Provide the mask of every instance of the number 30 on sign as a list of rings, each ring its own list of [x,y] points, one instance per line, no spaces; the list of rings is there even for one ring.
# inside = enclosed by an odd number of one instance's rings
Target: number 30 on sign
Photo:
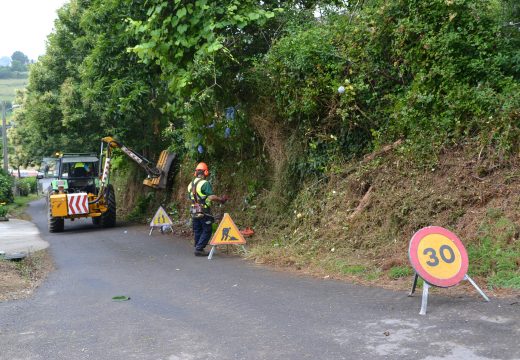
[[[463,280],[468,268],[468,258],[467,253],[462,243],[455,234],[444,228],[435,226],[431,226],[422,229],[415,233],[410,243],[409,250],[409,255],[411,263],[418,275],[430,284],[440,287],[451,287]]]

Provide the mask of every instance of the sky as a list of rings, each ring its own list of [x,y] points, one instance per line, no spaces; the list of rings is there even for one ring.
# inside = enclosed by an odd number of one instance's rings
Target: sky
[[[27,55],[31,60],[37,60],[39,56],[45,54],[45,44],[47,35],[51,33],[54,27],[54,21],[57,17],[56,11],[69,0],[0,0],[0,57],[6,56],[10,57],[15,51],[20,51]]]

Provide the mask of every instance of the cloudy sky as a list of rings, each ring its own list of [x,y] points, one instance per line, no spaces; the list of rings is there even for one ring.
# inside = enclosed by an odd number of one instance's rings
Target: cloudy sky
[[[11,56],[14,51],[21,51],[31,59],[37,60],[38,56],[43,55],[45,51],[45,42],[48,34],[52,32],[54,25],[54,21],[57,16],[56,11],[69,0],[0,0],[0,57],[5,56]]]

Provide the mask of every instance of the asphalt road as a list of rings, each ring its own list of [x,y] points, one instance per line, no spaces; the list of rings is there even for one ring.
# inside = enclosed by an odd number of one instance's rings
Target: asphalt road
[[[148,236],[148,228],[143,226],[119,227],[107,230],[92,228],[90,221],[66,222],[65,233],[52,235],[47,232],[44,200],[32,204],[29,210],[44,239],[50,242],[57,268],[30,299],[0,304],[0,359],[144,359],[183,360],[208,359],[520,359],[520,305],[513,300],[496,300],[486,303],[476,297],[451,298],[431,295],[427,315],[419,316],[420,294],[409,299],[405,293],[357,286],[342,282],[301,277],[260,267],[236,257],[217,256],[212,260],[194,256],[188,240],[159,234]],[[112,296],[129,295],[130,301],[114,302]]]

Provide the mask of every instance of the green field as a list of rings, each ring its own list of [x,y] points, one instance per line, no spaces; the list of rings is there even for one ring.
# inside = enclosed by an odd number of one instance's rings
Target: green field
[[[9,101],[13,102],[15,98],[15,91],[18,89],[23,89],[27,85],[28,79],[0,79],[0,101]]]

